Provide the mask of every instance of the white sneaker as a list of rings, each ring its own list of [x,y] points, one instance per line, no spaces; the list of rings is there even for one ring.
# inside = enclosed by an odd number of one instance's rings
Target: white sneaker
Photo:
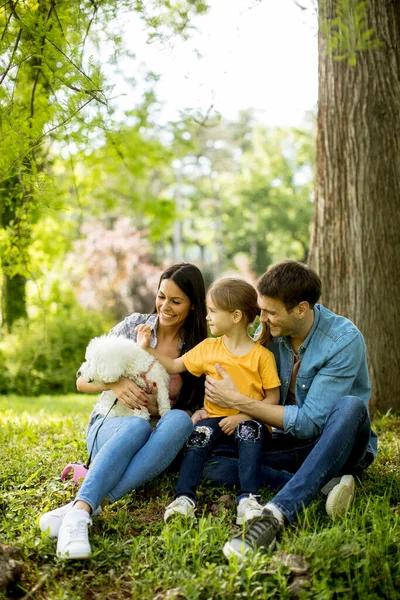
[[[326,510],[328,515],[332,517],[343,515],[348,511],[353,501],[355,493],[355,482],[352,475],[345,475],[340,478],[340,482],[336,484],[328,494],[326,502]]]
[[[164,515],[164,521],[167,521],[172,515],[176,514],[180,514],[186,517],[191,518],[195,518],[195,510],[196,506],[193,500],[188,497],[184,496],[180,496],[167,506]]]
[[[57,550],[56,550],[58,558],[71,559],[78,559],[90,557],[91,552],[91,548],[88,535],[88,528],[92,523],[90,516],[85,510],[74,509],[69,511],[63,520],[58,533]]]
[[[236,524],[242,524],[247,521],[261,515],[264,506],[260,505],[254,495],[250,494],[249,496],[240,500],[237,509],[237,513]]]
[[[39,525],[40,529],[44,532],[48,531],[50,537],[57,537],[60,526],[66,514],[72,509],[73,505],[73,500],[67,504],[57,509],[44,513],[40,518]]]
[[[57,537],[62,522],[65,516],[73,507],[74,501],[71,502],[57,509],[44,513],[40,518],[39,524],[40,530],[44,532],[48,531],[50,537]],[[102,510],[100,505],[92,514],[91,516],[95,516],[99,515],[102,511]]]

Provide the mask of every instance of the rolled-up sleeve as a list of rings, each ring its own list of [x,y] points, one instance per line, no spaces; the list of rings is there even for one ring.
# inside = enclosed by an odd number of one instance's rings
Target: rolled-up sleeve
[[[284,432],[293,435],[294,437],[306,439],[315,437],[319,435],[321,431],[317,426],[313,419],[308,416],[304,407],[300,408],[294,405],[287,405],[284,410],[284,416],[283,420]]]

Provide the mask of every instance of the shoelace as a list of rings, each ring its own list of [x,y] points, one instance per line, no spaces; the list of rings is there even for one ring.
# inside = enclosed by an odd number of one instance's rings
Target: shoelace
[[[172,504],[171,506],[181,506],[179,505],[185,506],[189,506],[193,507],[193,506],[190,500],[184,497],[178,497]]]
[[[260,506],[256,499],[254,498],[249,498],[247,502],[247,509],[256,510],[260,510]]]
[[[253,545],[260,536],[268,530],[270,526],[277,530],[279,529],[279,524],[276,518],[271,514],[264,514],[251,520],[248,524],[244,532],[244,541],[249,545]]]
[[[68,523],[66,527],[68,535],[69,540],[73,539],[75,541],[87,541],[87,536],[88,526],[90,523],[90,521],[80,519],[79,521],[72,523]]]

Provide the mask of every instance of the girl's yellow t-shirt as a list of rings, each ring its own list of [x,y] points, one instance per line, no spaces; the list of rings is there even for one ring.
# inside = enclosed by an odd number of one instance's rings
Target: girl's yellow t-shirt
[[[257,343],[246,355],[236,356],[227,349],[223,341],[223,337],[206,339],[182,356],[186,369],[192,374],[199,377],[203,374],[209,375],[217,379],[222,379],[215,367],[218,362],[231,377],[239,392],[255,400],[262,400],[264,396],[263,390],[271,389],[280,386],[280,382],[274,356],[271,352]],[[219,406],[209,403],[205,398],[204,406],[210,417],[223,417],[239,414],[238,410]]]

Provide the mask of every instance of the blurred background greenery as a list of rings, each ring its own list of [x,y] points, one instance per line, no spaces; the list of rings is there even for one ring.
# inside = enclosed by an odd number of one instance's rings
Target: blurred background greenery
[[[168,119],[160,116],[162,104],[157,95],[157,84],[163,74],[155,73],[142,57],[130,52],[121,22],[128,17],[142,24],[148,43],[156,41],[162,46],[176,39],[185,44],[210,8],[205,3],[186,1],[119,2],[104,0],[95,3],[84,0],[6,3],[1,6],[0,77],[0,284],[1,288],[0,393],[41,394],[74,392],[76,369],[82,361],[88,341],[134,311],[151,312],[160,272],[167,266],[182,259],[199,265],[208,284],[220,274],[234,271],[253,281],[272,263],[286,257],[303,260],[307,258],[312,210],[315,133],[315,117],[310,111],[300,127],[268,126],[254,109],[243,109],[230,119],[210,105],[204,111],[187,109]],[[112,96],[113,77],[119,74],[134,93],[122,115]],[[244,16],[251,10],[249,2],[243,4]]]

